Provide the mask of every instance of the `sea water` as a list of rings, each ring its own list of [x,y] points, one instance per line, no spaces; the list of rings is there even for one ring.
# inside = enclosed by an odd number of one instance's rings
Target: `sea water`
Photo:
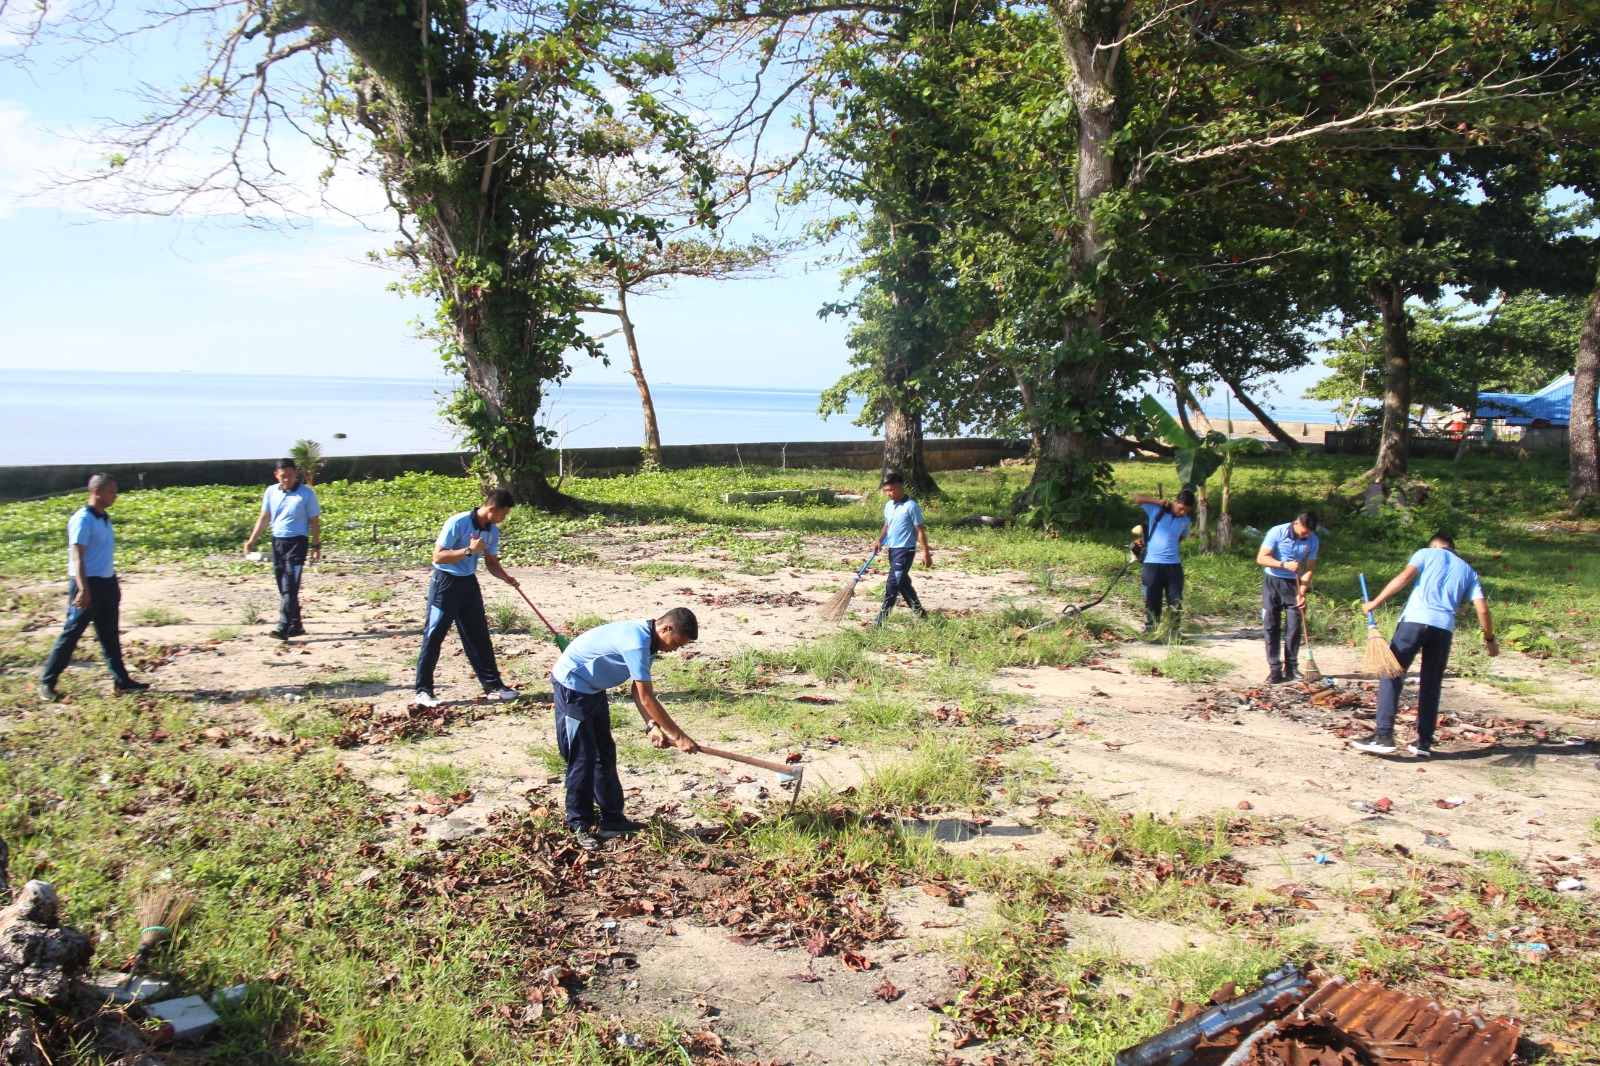
[[[225,374],[0,370],[0,465],[141,462],[274,457],[286,453],[297,439],[315,439],[329,456],[453,451],[460,445],[438,412],[442,398],[456,387],[451,379],[300,378]],[[651,387],[663,444],[685,444],[865,440],[875,435],[848,416],[818,417],[819,391],[661,384]],[[640,446],[644,437],[638,391],[630,381],[611,383],[566,383],[555,391],[541,416],[566,447]],[[1326,407],[1305,402],[1273,409],[1284,421],[1333,422]],[[1207,413],[1220,420],[1223,403],[1207,401]],[[1235,405],[1234,418],[1249,417]]]

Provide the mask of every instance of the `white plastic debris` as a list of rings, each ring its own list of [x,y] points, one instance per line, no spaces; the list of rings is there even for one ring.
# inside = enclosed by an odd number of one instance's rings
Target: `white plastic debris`
[[[1555,887],[1559,891],[1583,891],[1585,886],[1581,879],[1577,878],[1568,878],[1557,882]]]
[[[641,1050],[646,1047],[644,1040],[636,1034],[621,1032],[617,1038],[618,1047]]]
[[[171,1027],[170,1041],[201,1040],[207,1035],[219,1020],[217,1013],[197,994],[151,1005],[146,1009],[149,1015]]]

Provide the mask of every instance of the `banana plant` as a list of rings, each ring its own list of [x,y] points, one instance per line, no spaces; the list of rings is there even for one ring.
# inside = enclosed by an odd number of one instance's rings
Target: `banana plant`
[[[1147,395],[1140,401],[1140,409],[1149,421],[1156,436],[1176,451],[1175,466],[1180,485],[1194,490],[1198,497],[1197,527],[1202,536],[1208,532],[1208,504],[1205,485],[1207,480],[1220,469],[1224,471],[1222,513],[1219,523],[1219,539],[1225,548],[1232,538],[1232,521],[1228,512],[1231,488],[1231,475],[1235,459],[1259,448],[1260,442],[1251,437],[1232,439],[1214,430],[1202,438],[1191,433],[1152,396]]]

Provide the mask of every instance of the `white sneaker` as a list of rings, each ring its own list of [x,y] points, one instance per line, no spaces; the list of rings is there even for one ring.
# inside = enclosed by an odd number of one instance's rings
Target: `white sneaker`
[[[517,700],[520,697],[518,692],[508,687],[501,687],[499,689],[486,693],[486,697],[491,700],[503,701],[508,702]]]
[[[426,708],[434,708],[439,706],[442,701],[431,693],[421,690],[417,690],[414,696],[414,703],[418,706]]]

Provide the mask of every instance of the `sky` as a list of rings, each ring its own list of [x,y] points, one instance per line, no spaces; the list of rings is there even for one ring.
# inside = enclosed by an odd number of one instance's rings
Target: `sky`
[[[65,194],[49,189],[51,175],[83,174],[97,163],[82,141],[102,117],[138,115],[143,107],[130,88],[143,82],[177,86],[189,75],[182,57],[196,55],[198,41],[186,39],[101,49],[89,63],[73,63],[64,52],[46,49],[21,66],[4,61],[17,53],[0,34],[0,369],[129,370],[407,378],[434,378],[440,362],[431,342],[417,337],[413,322],[430,314],[426,302],[389,291],[399,275],[366,259],[394,240],[393,223],[375,186],[348,180],[332,190],[338,212],[307,199],[308,213],[292,225],[253,229],[227,217],[181,218],[106,215],[86,203],[98,194]],[[663,295],[639,298],[634,311],[647,375],[655,384],[820,389],[847,371],[846,321],[817,318],[818,307],[841,296],[837,269],[804,254],[789,262],[776,279],[680,283]],[[618,340],[611,341],[612,366],[584,359],[574,367],[574,382],[622,381],[626,358]],[[309,190],[322,163],[313,148],[289,143],[284,157]],[[1320,366],[1287,375],[1271,398],[1293,402],[1321,373]],[[783,235],[795,225],[751,213],[740,222],[745,232]]]

